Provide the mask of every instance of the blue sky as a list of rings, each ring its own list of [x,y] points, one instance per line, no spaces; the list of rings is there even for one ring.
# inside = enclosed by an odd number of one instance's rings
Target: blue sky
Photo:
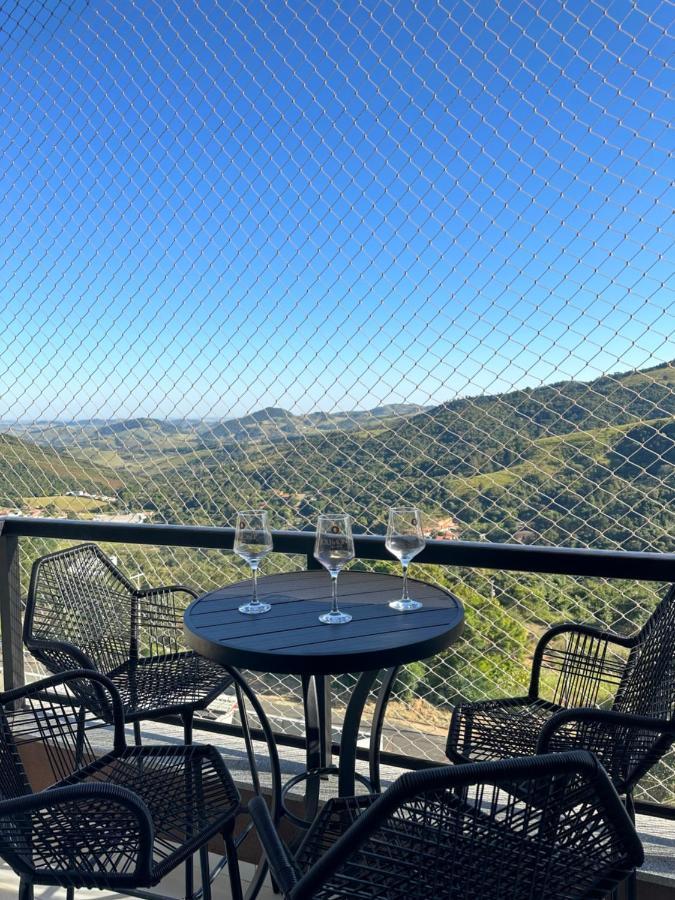
[[[16,3],[3,4],[0,109],[0,375],[4,387],[0,418],[69,418],[99,416],[233,416],[271,404],[295,410],[365,408],[387,402],[434,403],[461,396],[639,367],[675,358],[672,203],[672,12],[664,2],[420,3],[92,1],[79,5],[50,0],[22,13]]]

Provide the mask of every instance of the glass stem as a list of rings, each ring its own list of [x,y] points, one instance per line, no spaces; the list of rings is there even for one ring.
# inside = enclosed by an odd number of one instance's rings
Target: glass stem
[[[253,584],[253,593],[252,604],[258,604],[257,587],[257,574],[258,568],[256,564],[255,566],[251,566],[252,570]]]
[[[405,601],[409,600],[408,591],[408,562],[402,562],[403,576],[403,595],[402,599]]]
[[[331,612],[335,613],[339,612],[338,606],[337,595],[337,583],[338,573],[331,573],[332,589],[332,605]]]

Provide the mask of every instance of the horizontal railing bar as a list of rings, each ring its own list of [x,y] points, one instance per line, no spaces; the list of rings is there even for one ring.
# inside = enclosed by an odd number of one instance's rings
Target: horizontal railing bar
[[[641,801],[634,801],[635,812],[642,815],[671,820],[675,820],[675,806],[648,801]]]
[[[489,569],[621,579],[675,582],[675,553],[665,553],[503,544],[483,542],[433,540],[428,542],[425,548],[414,560],[418,563]],[[129,543],[214,549],[232,549],[235,529],[222,527],[119,523],[115,522],[19,517],[7,517],[1,520],[1,533],[16,536]],[[274,531],[274,551],[283,553],[312,554],[315,536],[313,532]],[[381,535],[355,535],[356,558],[378,560],[392,560]]]

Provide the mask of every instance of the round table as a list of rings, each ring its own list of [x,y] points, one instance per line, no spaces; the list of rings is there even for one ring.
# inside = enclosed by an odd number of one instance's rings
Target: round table
[[[221,664],[265,673],[297,675],[301,678],[305,716],[307,773],[313,775],[314,788],[306,796],[306,813],[313,818],[318,802],[318,776],[329,768],[332,746],[329,682],[327,676],[360,673],[348,703],[342,729],[339,754],[338,787],[340,797],[354,794],[357,738],[364,706],[381,669],[387,670],[379,692],[370,741],[370,787],[379,791],[379,746],[385,710],[397,672],[403,664],[425,659],[449,647],[461,635],[465,615],[460,601],[446,589],[424,582],[409,580],[410,595],[423,602],[423,608],[406,613],[390,609],[388,602],[401,596],[402,579],[394,576],[354,571],[342,572],[338,582],[339,608],[353,615],[351,623],[327,626],[318,621],[318,616],[330,608],[331,587],[329,575],[322,570],[278,574],[258,579],[258,597],[273,607],[268,613],[252,616],[239,613],[237,607],[251,598],[251,580],[220,588],[193,601],[183,615],[187,643],[198,653]]]

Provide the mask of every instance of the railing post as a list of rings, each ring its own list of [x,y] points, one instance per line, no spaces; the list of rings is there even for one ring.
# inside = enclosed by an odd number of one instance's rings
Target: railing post
[[[22,610],[20,586],[19,544],[17,535],[0,534],[0,623],[2,647],[2,660],[4,691],[25,685],[25,678],[22,633]]]

